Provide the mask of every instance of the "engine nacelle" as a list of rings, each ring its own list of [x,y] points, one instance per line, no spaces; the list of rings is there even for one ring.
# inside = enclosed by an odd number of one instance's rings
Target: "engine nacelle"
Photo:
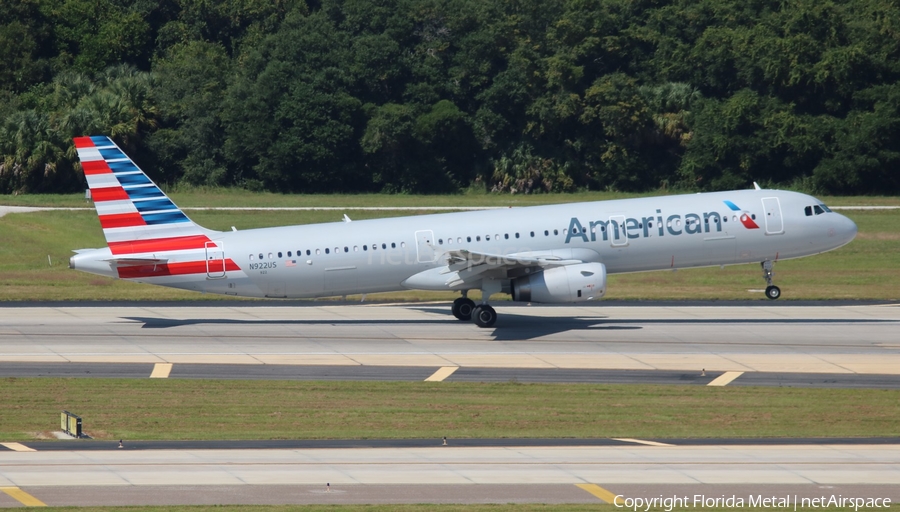
[[[545,303],[563,303],[582,302],[601,298],[605,294],[606,286],[606,267],[601,263],[583,263],[547,269],[539,273],[517,278],[511,281],[511,294],[514,301]]]

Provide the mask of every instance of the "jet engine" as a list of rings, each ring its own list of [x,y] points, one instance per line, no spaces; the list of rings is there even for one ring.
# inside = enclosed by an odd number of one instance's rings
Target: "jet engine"
[[[600,298],[605,294],[606,284],[606,267],[601,263],[583,263],[551,268],[538,273],[513,279],[510,288],[513,301],[545,303],[563,303],[582,302]]]

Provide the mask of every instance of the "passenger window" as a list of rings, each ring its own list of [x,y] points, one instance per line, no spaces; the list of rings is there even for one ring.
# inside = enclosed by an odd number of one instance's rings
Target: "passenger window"
[[[391,248],[396,248],[396,244],[395,243],[391,243]]]
[[[480,242],[481,241],[481,237],[480,236],[476,236],[476,242]]]
[[[261,252],[258,256],[260,260],[263,260],[264,258],[264,256]]]
[[[490,235],[486,235],[485,239],[486,241],[490,241]]]
[[[278,252],[278,257],[281,258],[283,257],[282,252]]]
[[[358,250],[358,246],[354,246],[354,252],[358,252],[359,248]]]
[[[810,206],[806,206],[804,210],[805,214],[805,216],[812,216],[812,207]]]
[[[460,244],[462,243],[462,238],[460,237],[457,238],[457,243]]]
[[[469,237],[465,237],[467,238],[467,242],[471,242],[472,241],[470,236],[467,236]]]
[[[401,242],[401,248],[405,248],[406,247],[405,242]]]
[[[249,260],[253,261],[255,258],[253,254],[250,254],[249,256]]]
[[[547,230],[544,231],[545,236],[549,236],[549,231]]]
[[[382,249],[386,249],[387,245],[386,247],[386,243],[382,243]]]
[[[325,250],[325,254],[330,254],[330,249],[326,248]]]
[[[273,259],[273,255],[272,253],[268,253],[268,257],[269,259]]]
[[[443,245],[443,239],[439,239],[438,241],[439,245]]]
[[[316,249],[315,252],[316,255],[320,255],[320,249]]]
[[[307,256],[311,255],[311,251],[310,250],[306,250],[306,254]],[[318,255],[318,252],[317,253]]]
[[[531,237],[534,237],[535,236],[535,232],[533,231],[531,231],[530,234]]]
[[[363,245],[363,250],[366,251],[367,251],[367,245]]]
[[[559,234],[558,231],[559,230],[554,229],[553,234],[554,232],[555,237],[556,236]]]
[[[516,234],[515,232],[515,237],[516,239],[520,238],[520,234],[517,232]]]
[[[349,252],[349,249],[346,245],[344,248],[344,252],[346,253]]]

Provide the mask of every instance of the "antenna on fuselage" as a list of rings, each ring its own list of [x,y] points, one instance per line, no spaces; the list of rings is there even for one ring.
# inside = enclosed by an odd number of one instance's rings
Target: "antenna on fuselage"
[[[762,190],[758,183],[754,181],[753,183],[755,191],[756,190]]]

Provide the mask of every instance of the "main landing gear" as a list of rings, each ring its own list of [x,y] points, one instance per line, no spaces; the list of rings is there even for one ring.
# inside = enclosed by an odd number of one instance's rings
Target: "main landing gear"
[[[463,291],[463,296],[454,300],[451,310],[453,314],[457,319],[465,321],[473,320],[476,325],[483,328],[488,328],[493,326],[497,320],[497,312],[486,302],[489,296],[500,291],[500,284],[495,280],[485,281],[482,285],[482,293],[483,303],[477,305],[472,300],[467,297],[467,291]]]
[[[767,260],[760,263],[763,270],[763,276],[767,283],[767,287],[765,291],[766,298],[773,300],[778,299],[781,295],[781,289],[773,284],[773,270],[774,262],[770,260]]]
[[[487,304],[483,304],[476,306],[472,313],[473,318],[476,325],[483,328],[487,328],[493,326],[497,319],[497,314],[493,308]]]
[[[462,297],[458,298],[453,302],[451,310],[455,317],[460,320],[467,321],[472,318],[473,311],[476,307],[475,302],[465,296]]]

